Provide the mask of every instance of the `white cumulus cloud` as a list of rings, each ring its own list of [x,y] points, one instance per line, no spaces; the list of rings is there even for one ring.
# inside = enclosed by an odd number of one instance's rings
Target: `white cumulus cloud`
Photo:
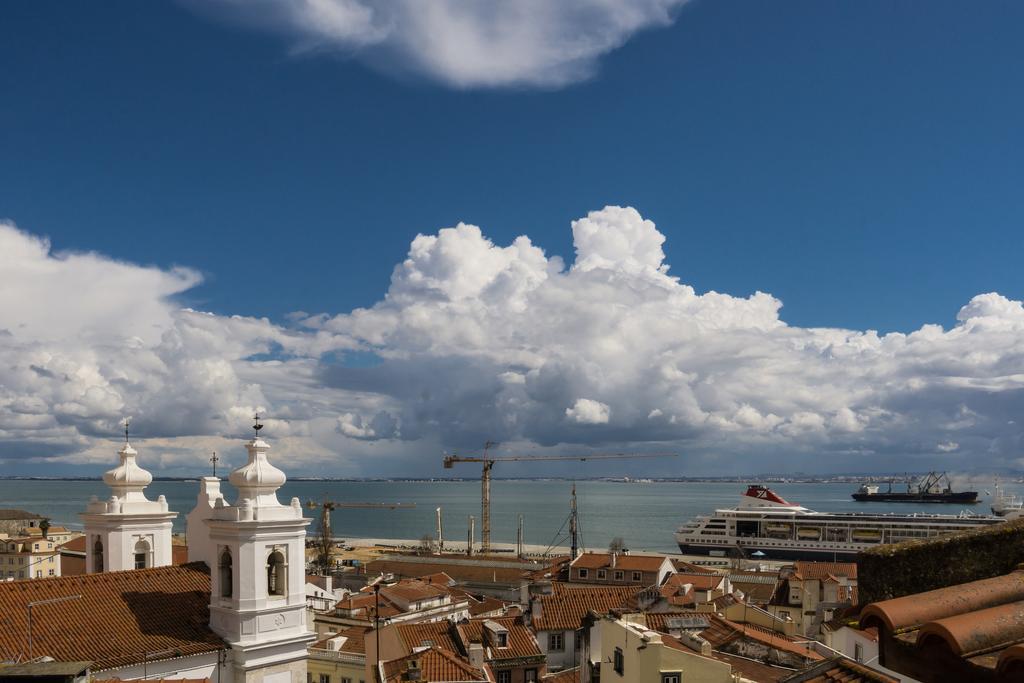
[[[780,317],[781,301],[764,292],[745,297],[697,291],[665,262],[663,232],[630,207],[605,207],[571,223],[576,259],[568,265],[522,235],[506,245],[493,243],[479,226],[463,224],[415,237],[404,260],[394,267],[389,288],[373,306],[336,314],[296,315],[284,326],[264,319],[217,315],[181,308],[174,297],[200,280],[193,271],[126,264],[101,255],[54,253],[46,241],[8,224],[0,226],[0,462],[110,462],[118,418],[130,413],[168,468],[205,467],[207,447],[223,451],[245,433],[255,408],[269,411],[268,428],[296,471],[356,474],[435,473],[442,449],[475,449],[488,440],[552,449],[673,448],[718,471],[781,469],[923,469],[1012,465],[1024,446],[1018,418],[1024,411],[1024,305],[997,293],[981,293],[950,314],[950,325],[929,324],[907,333],[790,326]]]
[[[579,424],[605,424],[609,422],[610,412],[609,406],[599,401],[583,398],[576,400],[572,407],[566,409],[565,414],[568,419]]]
[[[183,0],[184,4],[202,14],[247,27],[285,34],[299,52],[324,51],[354,58],[382,70],[414,73],[457,88],[520,86],[556,87],[588,78],[596,71],[598,58],[623,45],[640,30],[671,25],[675,11],[688,0],[519,0],[513,3],[491,0],[274,0]]]

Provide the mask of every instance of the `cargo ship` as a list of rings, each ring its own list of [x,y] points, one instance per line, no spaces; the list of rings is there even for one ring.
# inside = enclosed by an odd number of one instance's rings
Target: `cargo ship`
[[[955,515],[920,513],[905,514],[837,513],[817,512],[787,501],[765,486],[753,485],[743,494],[737,507],[717,510],[712,514],[699,517],[681,526],[675,534],[675,540],[683,554],[734,557],[764,556],[770,559],[809,559],[825,561],[853,560],[858,552],[880,545],[914,539],[929,538],[1005,522],[1003,518],[978,515],[965,512]]]
[[[862,485],[851,497],[855,500],[861,502],[896,502],[962,504],[974,504],[978,502],[978,491],[953,491],[951,481],[946,473],[931,472],[915,484],[907,483],[905,491],[893,491],[891,480],[887,491],[881,491],[879,485],[869,484]]]

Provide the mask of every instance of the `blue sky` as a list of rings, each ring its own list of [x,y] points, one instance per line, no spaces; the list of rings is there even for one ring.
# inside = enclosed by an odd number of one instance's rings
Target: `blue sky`
[[[993,290],[1020,297],[1018,269],[1024,199],[1016,187],[1022,171],[1021,8],[1018,3],[767,3],[699,1],[679,10],[673,27],[644,31],[602,60],[596,78],[560,89],[457,90],[418,78],[391,78],[354,61],[327,54],[289,55],[287,39],[206,20],[175,3],[14,3],[0,9],[3,106],[0,110],[0,214],[68,249],[93,249],[137,262],[198,267],[208,279],[187,298],[214,311],[280,317],[291,310],[337,313],[377,301],[413,235],[464,221],[480,224],[500,244],[524,232],[549,252],[572,258],[568,220],[606,204],[634,205],[667,235],[667,263],[695,288],[744,295],[760,289],[784,300],[783,319],[795,324],[909,331],[926,322],[947,323],[972,294]],[[276,257],[255,282],[251,259],[260,252]]]
[[[699,0],[668,9],[669,23],[621,32],[622,47],[600,51],[587,77],[569,74],[556,83],[456,83],[392,49],[353,47],[359,36],[329,42],[188,2],[5,3],[0,10],[0,218],[17,225],[21,236],[47,236],[51,255],[81,251],[166,274],[177,265],[192,270],[188,284],[163,283],[157,298],[222,316],[267,317],[276,328],[234,360],[304,357],[310,377],[339,392],[366,391],[365,380],[330,374],[338,356],[354,367],[394,349],[368,331],[353,332],[347,314],[397,295],[391,271],[408,256],[413,238],[466,221],[501,248],[523,234],[549,256],[574,261],[573,221],[607,205],[633,207],[664,236],[664,265],[699,295],[713,290],[744,299],[761,290],[782,302],[779,318],[792,327],[912,332],[931,322],[952,329],[959,310],[979,294],[997,292],[1012,304],[1024,297],[1020,273],[1024,196],[1019,189],[1024,151],[1022,5],[1010,2],[750,2]],[[47,437],[18,436],[18,446],[93,463],[97,437],[120,414],[149,400],[122,393],[95,414],[76,409]],[[400,392],[373,384],[366,413],[334,403],[315,414],[339,421],[341,435],[373,441],[367,424],[403,424]],[[868,449],[881,465],[895,452],[964,453],[965,438],[930,434],[914,431],[836,449]],[[254,367],[240,372],[232,407],[309,405],[292,388],[276,395]],[[622,413],[595,383],[589,393],[563,397],[554,412],[611,426]],[[594,439],[552,426],[509,438],[542,445],[632,443],[639,439],[631,422]],[[1021,435],[974,425],[974,453],[1009,466]],[[171,452],[225,430],[184,421],[154,430]],[[469,442],[480,435],[420,427],[402,431],[403,447]],[[736,398],[726,409],[732,421],[749,404],[773,431],[799,413]],[[328,349],[291,349],[276,336],[317,331],[349,337]],[[689,432],[659,436],[718,458],[735,444]],[[886,410],[852,389],[822,420],[836,420],[845,407]],[[957,396],[936,409],[952,422],[974,403]],[[328,330],[293,322],[297,310],[335,321]],[[1003,357],[987,376],[1014,376],[1019,359]],[[787,459],[785,444],[774,443],[778,467],[808,464]],[[306,426],[293,434],[337,449]],[[505,357],[495,371],[522,366]],[[259,384],[250,401],[238,397]]]

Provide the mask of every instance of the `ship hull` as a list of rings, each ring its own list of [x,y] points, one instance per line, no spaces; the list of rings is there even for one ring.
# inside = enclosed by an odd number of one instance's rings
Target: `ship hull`
[[[766,546],[761,548],[757,544],[743,545],[743,551],[747,560],[806,560],[830,562],[837,561],[854,561],[859,553],[855,550],[811,549],[783,548]],[[720,557],[724,558],[735,556],[735,549],[731,550],[732,554],[724,549],[707,547],[679,542],[678,546],[682,554],[696,556]],[[752,558],[752,554],[759,551],[765,555]]]
[[[852,498],[859,502],[898,502],[921,503],[958,504],[974,504],[978,502],[978,492],[960,492],[947,494],[937,493],[932,494],[904,493],[887,493],[853,493]]]

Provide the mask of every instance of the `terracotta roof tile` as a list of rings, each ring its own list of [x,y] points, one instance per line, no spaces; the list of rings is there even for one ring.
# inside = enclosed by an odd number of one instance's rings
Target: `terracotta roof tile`
[[[414,578],[434,573],[445,572],[458,582],[513,584],[518,586],[524,574],[532,565],[524,564],[523,569],[504,567],[489,567],[482,563],[461,565],[438,562],[403,561],[395,558],[373,560],[366,565],[367,574],[373,575],[380,573],[391,573],[398,577]],[[511,558],[502,558],[503,562],[515,561]]]
[[[450,622],[446,621],[405,624],[400,623],[393,626],[397,631],[407,651],[411,651],[416,648],[428,646],[436,646],[449,651],[458,652],[459,648]]]
[[[711,623],[708,629],[702,632],[701,636],[717,649],[740,638],[750,638],[778,650],[800,655],[807,659],[820,660],[823,656],[785,635],[754,624],[739,624],[715,615],[708,615]]]
[[[773,666],[752,659],[723,652],[713,651],[710,656],[719,661],[729,664],[734,675],[739,674],[743,679],[760,683],[776,683],[792,673],[792,669]]]
[[[184,656],[220,650],[226,645],[209,627],[210,577],[204,563],[187,565],[0,583],[0,659],[11,659],[26,654],[26,605],[30,602],[73,595],[83,597],[34,609],[33,652],[35,656],[48,655],[60,660],[86,660],[94,662],[93,671],[100,671],[142,661],[138,652],[176,650]]]
[[[668,590],[675,589],[675,593],[686,584],[692,585],[694,589],[705,591],[717,589],[726,580],[726,576],[715,574],[704,574],[678,573],[668,577],[662,587],[663,591]]]
[[[894,678],[844,657],[832,657],[782,679],[782,683],[899,683],[899,679]]]
[[[330,649],[329,641],[340,636],[345,638],[338,650],[340,652],[345,652],[353,654],[366,654],[365,645],[365,637],[372,629],[368,627],[357,626],[353,626],[335,633],[332,633],[310,645],[310,648],[323,649]]]
[[[929,639],[936,638],[945,644],[952,653],[959,657],[966,657],[1024,641],[1024,600],[948,617],[926,623],[920,628],[917,641],[919,645],[926,644]]]
[[[419,579],[404,579],[393,585],[382,586],[380,591],[381,595],[390,598],[396,598],[410,602],[440,597],[449,594],[445,586],[429,584]]]
[[[499,660],[504,659],[534,657],[543,657],[535,637],[528,627],[519,618],[496,618],[492,619],[474,619],[457,627],[459,633],[462,637],[464,647],[468,650],[469,643],[480,643],[488,647],[488,659]],[[503,648],[497,647],[492,641],[484,642],[484,636],[487,622],[494,622],[505,628],[508,632],[508,639],[507,646]]]
[[[796,561],[793,565],[793,577],[802,580],[824,579],[829,576],[853,578],[857,578],[857,563],[844,563],[809,561]]]
[[[608,586],[576,585],[554,582],[552,594],[538,597],[541,613],[531,621],[531,626],[535,631],[556,630],[574,630],[580,628],[583,619],[591,610],[602,615],[612,609],[624,607],[630,604],[637,591],[637,587],[625,586]]]
[[[1024,570],[1016,570],[1005,575],[868,604],[861,612],[860,622],[862,626],[883,625],[891,631],[915,628],[927,622],[1008,603],[1024,600]]]
[[[418,679],[421,683],[475,681],[487,681],[486,675],[450,651],[434,647],[429,650],[413,653],[404,657],[383,663],[385,682],[411,680],[407,674],[413,663],[419,671]]]
[[[601,569],[632,571],[656,572],[660,569],[666,558],[662,556],[634,555],[625,555],[621,554],[617,556],[614,567],[611,566],[612,558],[611,553],[583,553],[570,565],[574,568]]]
[[[77,553],[86,553],[86,536],[79,536],[57,547],[60,550],[65,550]]]

